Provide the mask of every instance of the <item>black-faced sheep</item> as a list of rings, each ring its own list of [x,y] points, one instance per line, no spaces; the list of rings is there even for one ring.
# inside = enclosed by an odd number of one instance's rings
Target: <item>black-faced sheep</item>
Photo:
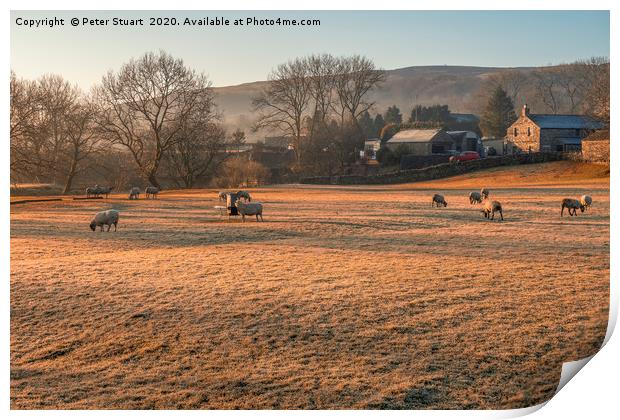
[[[485,188],[482,188],[480,192],[482,199],[488,199],[489,194],[489,190]]]
[[[500,216],[499,220],[503,221],[503,215],[501,203],[497,201],[485,200],[483,203],[483,207],[481,211],[485,218],[489,218],[494,221],[495,212],[499,212]]]
[[[569,198],[565,198],[562,200],[561,209],[561,217],[563,217],[563,212],[566,207],[568,210],[568,214],[571,216],[576,216],[577,212],[577,209],[580,209],[582,213],[583,211],[584,213],[585,208],[580,201],[575,199]]]
[[[157,198],[157,194],[159,193],[159,188],[152,186],[148,186],[150,187],[146,187],[145,190],[146,198],[153,198],[153,199]]]
[[[108,228],[107,231],[110,232],[111,225],[115,225],[115,232],[117,229],[117,225],[119,218],[119,212],[116,210],[111,209],[111,210],[104,211],[96,213],[90,224],[91,231],[95,231],[98,226],[100,226],[103,232],[103,226],[107,224]]]
[[[129,193],[129,198],[130,200],[135,199],[139,199],[140,191],[139,187],[132,187]]]
[[[432,196],[432,201],[431,206],[434,207],[434,206],[438,207],[443,206],[443,207],[447,207],[447,203],[442,195],[438,194],[434,194],[433,198]]]
[[[583,209],[586,210],[592,205],[592,200],[591,196],[587,195],[583,195],[584,196],[581,196],[580,201],[581,205],[585,208]]]
[[[227,199],[227,192],[223,191],[218,193],[218,198],[220,202],[225,202]]]
[[[264,221],[262,216],[263,208],[262,204],[257,202],[253,203],[245,202],[238,200],[236,203],[236,207],[238,211],[242,216],[242,221],[245,222],[245,217],[246,215],[250,216],[255,215],[258,222],[260,217],[260,221]]]
[[[469,196],[470,205],[471,204],[478,204],[482,202],[482,198],[481,193],[477,192],[471,192]]]

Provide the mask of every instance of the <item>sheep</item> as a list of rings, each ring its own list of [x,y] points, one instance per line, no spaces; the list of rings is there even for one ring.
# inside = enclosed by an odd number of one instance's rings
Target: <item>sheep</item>
[[[115,226],[115,233],[117,229],[117,225],[119,218],[119,212],[116,210],[110,209],[112,210],[103,211],[96,213],[90,224],[91,231],[95,231],[98,226],[102,227],[101,228],[101,232],[103,232],[103,226],[108,225],[107,231],[109,232],[111,228],[111,224]]]
[[[97,186],[93,187],[87,187],[85,191],[87,198],[89,198],[92,196],[97,196],[97,191],[98,193],[99,187]]]
[[[499,212],[500,216],[499,220],[503,221],[503,215],[501,203],[497,201],[492,201],[487,199],[483,203],[483,207],[481,211],[485,218],[489,218],[494,221],[494,216],[495,212]]]
[[[482,188],[480,192],[481,197],[484,199],[488,199],[489,194],[489,190],[485,188]]]
[[[239,212],[242,216],[242,221],[245,222],[245,216],[248,215],[248,216],[255,215],[258,223],[260,217],[260,221],[264,221],[262,216],[263,208],[262,204],[257,202],[253,203],[247,203],[240,200],[236,201],[236,206]]]
[[[108,198],[110,194],[114,187],[110,186],[111,187],[101,187],[97,186],[97,192],[96,190],[97,195],[105,195],[106,198]]]
[[[224,202],[226,201],[227,192],[223,191],[221,191],[220,193],[219,191],[218,197],[219,201]]]
[[[470,204],[477,204],[482,203],[482,198],[481,193],[475,191],[470,193],[469,198]]]
[[[242,198],[248,201],[249,202],[251,202],[251,197],[249,193],[245,191],[239,191],[235,194],[237,195],[237,199],[241,199]]]
[[[592,200],[591,196],[587,195],[582,195],[580,199],[580,201],[581,205],[585,208],[583,209],[586,210],[592,205]]]
[[[563,214],[564,208],[568,208],[568,212],[570,216],[576,216],[577,212],[577,209],[580,209],[582,213],[583,211],[584,213],[585,208],[583,204],[578,200],[570,198],[565,198],[562,200],[561,209],[561,217],[563,217]]]
[[[129,193],[129,199],[139,199],[140,191],[139,187],[132,187]]]
[[[146,198],[148,199],[149,197],[154,199],[157,198],[157,194],[160,192],[159,188],[152,186],[148,186],[150,187],[146,187],[145,190]]]
[[[447,203],[442,195],[438,194],[434,194],[434,195],[432,198],[432,200],[431,207],[435,206],[438,207],[441,205],[443,205],[445,207],[447,207]]]

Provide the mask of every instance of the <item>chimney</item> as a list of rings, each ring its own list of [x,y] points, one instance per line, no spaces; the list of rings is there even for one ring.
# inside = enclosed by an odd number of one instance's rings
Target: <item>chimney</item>
[[[527,106],[527,104],[524,104],[522,108],[521,115],[521,116],[525,117],[529,114],[529,110]]]

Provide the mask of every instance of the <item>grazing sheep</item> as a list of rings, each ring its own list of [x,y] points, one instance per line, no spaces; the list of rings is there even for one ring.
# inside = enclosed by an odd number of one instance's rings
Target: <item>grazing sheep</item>
[[[140,191],[139,187],[132,187],[129,194],[129,199],[139,199]]]
[[[431,205],[432,207],[434,206],[439,207],[442,205],[444,206],[442,207],[447,207],[447,203],[442,195],[438,194],[436,194],[432,197],[432,201]]]
[[[157,198],[157,194],[159,193],[159,188],[152,186],[150,186],[146,188],[145,189],[146,198],[153,198],[153,199]]]
[[[562,200],[561,209],[561,217],[563,217],[563,214],[564,208],[567,208],[570,216],[576,216],[577,212],[577,209],[580,209],[582,213],[583,211],[584,213],[585,208],[583,204],[578,200],[570,198],[565,198]]]
[[[226,201],[227,192],[223,191],[221,192],[219,192],[218,197],[219,201],[224,202]]]
[[[477,204],[482,203],[482,198],[481,193],[477,192],[471,192],[469,196],[470,205],[471,204]]]
[[[96,196],[103,195],[105,195],[106,198],[108,198],[110,194],[114,187],[110,186],[111,187],[104,187],[96,186],[96,192],[95,190]]]
[[[251,202],[251,197],[249,193],[245,191],[239,191],[235,194],[237,195],[237,199],[241,199],[242,198],[248,201],[249,202]]]
[[[95,231],[98,226],[100,226],[103,233],[103,226],[108,225],[107,231],[110,232],[111,225],[115,225],[115,232],[117,229],[117,225],[119,218],[119,211],[111,209],[113,210],[102,211],[97,213],[90,223],[90,227],[92,231]]]
[[[585,208],[583,209],[586,210],[592,205],[592,200],[591,196],[587,195],[582,195],[580,201],[581,205]]]
[[[260,217],[260,221],[264,221],[262,214],[263,208],[262,204],[257,202],[253,203],[249,203],[238,200],[236,204],[238,211],[242,216],[242,221],[245,222],[245,215],[251,216],[255,214],[257,222],[259,221],[259,215]]]
[[[87,187],[85,191],[87,198],[90,198],[91,196],[96,197],[99,189],[98,185],[94,187]]]
[[[489,194],[489,190],[485,188],[482,188],[480,192],[481,197],[484,199],[488,199]]]
[[[487,199],[483,203],[483,207],[481,211],[485,218],[489,218],[494,221],[494,216],[495,212],[499,212],[500,216],[499,220],[503,221],[503,215],[501,203],[497,201],[492,201]]]

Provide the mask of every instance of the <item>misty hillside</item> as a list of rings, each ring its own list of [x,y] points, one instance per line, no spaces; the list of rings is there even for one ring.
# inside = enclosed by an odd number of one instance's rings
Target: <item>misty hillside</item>
[[[492,73],[501,72],[503,68],[456,66],[417,66],[386,71],[387,78],[385,84],[371,93],[371,100],[377,102],[373,113],[385,111],[389,105],[397,105],[406,119],[414,103],[423,105],[440,104],[447,104],[453,112],[470,113],[475,112],[473,103],[473,96],[479,88],[482,81]],[[214,88],[217,95],[217,102],[224,116],[226,125],[229,130],[240,128],[246,131],[247,139],[251,141],[261,138],[263,134],[251,133],[249,128],[254,118],[251,112],[251,97],[257,94],[266,82],[259,81],[234,86],[220,87]],[[531,68],[518,68],[526,73]]]

